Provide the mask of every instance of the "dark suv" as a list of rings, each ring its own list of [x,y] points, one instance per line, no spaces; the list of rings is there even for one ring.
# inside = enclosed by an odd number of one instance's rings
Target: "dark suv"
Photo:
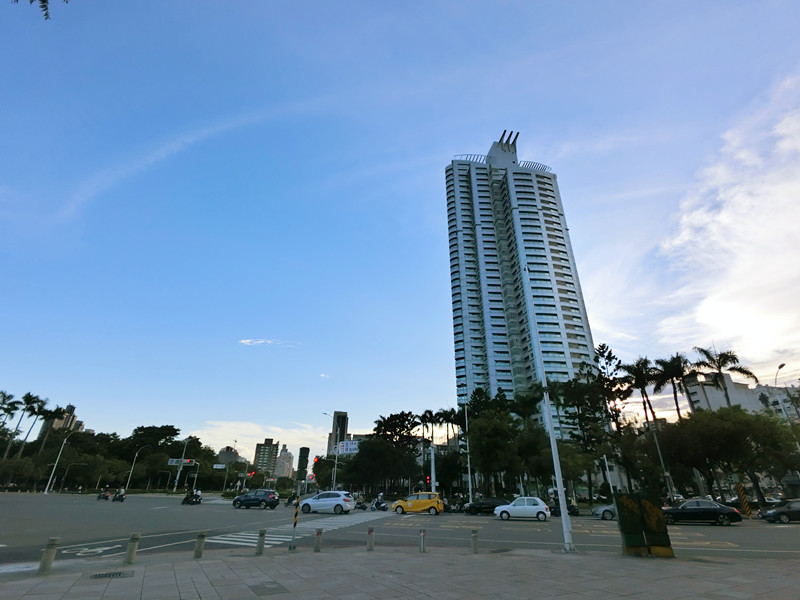
[[[267,508],[274,509],[279,503],[279,495],[275,490],[261,489],[255,489],[247,492],[234,498],[233,503],[233,507],[237,509],[243,507],[247,508],[256,507],[263,509]]]

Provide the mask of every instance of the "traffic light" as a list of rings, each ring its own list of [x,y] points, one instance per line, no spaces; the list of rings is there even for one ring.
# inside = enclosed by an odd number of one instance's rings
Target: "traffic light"
[[[255,470],[247,473],[247,477],[251,477],[255,475],[256,471]]]
[[[426,483],[429,484],[430,484],[431,480],[431,477],[430,476],[426,476]]]
[[[183,459],[183,466],[195,466],[196,464],[196,460],[194,459]]]
[[[318,463],[319,459],[319,457],[317,456],[315,457],[314,458],[314,462],[315,464]]]

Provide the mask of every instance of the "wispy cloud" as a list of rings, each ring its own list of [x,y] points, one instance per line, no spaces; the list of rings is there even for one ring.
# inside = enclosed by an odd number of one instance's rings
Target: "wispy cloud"
[[[675,308],[672,314],[657,321],[656,330],[661,342],[679,348],[710,344],[713,339],[718,347],[733,348],[757,370],[771,374],[780,361],[792,366],[795,379],[800,372],[800,322],[797,299],[800,294],[800,230],[797,225],[800,220],[800,99],[800,74],[780,82],[751,111],[749,115],[726,133],[717,160],[700,174],[696,187],[681,203],[679,226],[660,246],[679,276],[666,301]]]
[[[322,373],[321,375],[320,373],[320,378],[327,379],[331,378],[330,377],[328,374]]]
[[[246,346],[257,346],[261,345],[280,346],[292,348],[302,344],[299,342],[295,342],[276,339],[268,339],[254,338],[252,339],[240,339],[239,343]]]

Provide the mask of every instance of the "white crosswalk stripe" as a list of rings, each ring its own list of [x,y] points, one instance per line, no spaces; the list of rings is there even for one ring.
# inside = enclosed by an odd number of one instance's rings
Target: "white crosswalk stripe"
[[[360,512],[309,521],[303,521],[301,516],[295,532],[295,540],[315,534],[317,529],[321,528],[325,531],[331,531],[381,519],[391,515],[390,513],[378,511],[380,512]],[[206,542],[253,547],[257,547],[259,531],[245,531],[209,537]],[[289,523],[267,529],[264,547],[266,548],[290,542],[292,538],[293,523]]]

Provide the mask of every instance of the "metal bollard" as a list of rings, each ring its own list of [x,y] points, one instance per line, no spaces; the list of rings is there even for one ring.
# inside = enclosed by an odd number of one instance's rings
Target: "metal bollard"
[[[373,526],[368,528],[367,551],[374,551],[374,530]]]
[[[478,534],[478,529],[472,529],[471,538],[471,545],[472,553],[479,553]]]
[[[207,534],[207,531],[201,531],[197,536],[196,542],[194,550],[194,558],[198,559],[202,558],[206,538]]]
[[[135,562],[136,555],[141,538],[141,533],[135,532],[131,534],[131,535],[127,545],[125,557],[123,563],[127,565],[132,564]]]
[[[40,574],[46,574],[50,569],[55,558],[61,538],[59,537],[52,537],[48,539],[46,548],[43,552],[38,572]]]
[[[262,555],[264,550],[266,531],[266,529],[260,529],[259,532],[257,545],[255,555]]]
[[[322,546],[322,540],[323,528],[317,528],[315,538],[313,552],[321,552]]]
[[[419,537],[419,552],[423,553],[426,552],[425,545],[426,529],[420,529],[419,532],[420,532]]]

